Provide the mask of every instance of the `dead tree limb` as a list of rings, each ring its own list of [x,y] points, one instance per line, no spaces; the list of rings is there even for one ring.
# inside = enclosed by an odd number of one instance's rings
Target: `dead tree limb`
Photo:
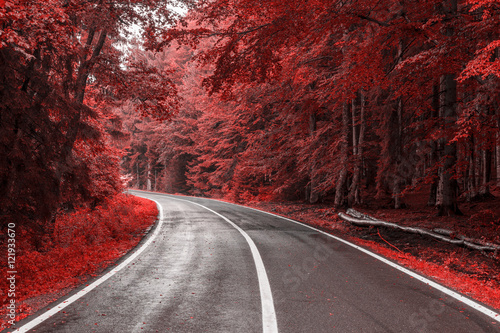
[[[339,212],[338,215],[341,219],[354,225],[367,227],[372,226],[377,226],[400,230],[406,232],[428,236],[453,244],[467,247],[475,250],[484,251],[492,251],[496,252],[500,249],[500,245],[469,238],[446,229],[437,228],[432,230],[422,228],[401,226],[397,224],[380,220],[365,214],[363,214],[353,209],[348,209],[346,214]]]

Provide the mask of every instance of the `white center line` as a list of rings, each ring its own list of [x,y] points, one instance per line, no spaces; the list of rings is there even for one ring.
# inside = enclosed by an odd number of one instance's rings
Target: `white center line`
[[[251,251],[256,267],[259,285],[261,300],[262,311],[263,333],[277,333],[278,331],[277,321],[271,289],[263,261],[255,244],[248,234],[237,225],[226,217],[215,211],[203,205],[191,201],[168,196],[168,198],[191,203],[199,206],[207,210],[220,217],[230,224],[242,234],[250,247]]]

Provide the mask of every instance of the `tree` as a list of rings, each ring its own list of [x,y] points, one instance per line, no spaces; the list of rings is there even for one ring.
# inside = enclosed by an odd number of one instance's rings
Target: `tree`
[[[474,192],[487,192],[493,178],[493,152],[498,134],[496,118],[497,93],[495,51],[489,45],[496,40],[497,8],[494,1],[457,2],[437,0],[421,2],[323,1],[269,1],[264,5],[259,1],[198,1],[197,8],[173,29],[155,34],[146,47],[158,50],[171,48],[174,42],[193,49],[193,58],[200,67],[187,76],[197,87],[192,95],[182,87],[185,108],[171,130],[182,134],[183,141],[165,140],[171,148],[164,150],[188,157],[176,168],[189,180],[186,184],[191,193],[222,196],[245,193],[248,198],[267,193],[280,200],[303,198],[311,202],[332,199],[335,206],[369,205],[375,192],[379,201],[388,198],[395,208],[405,207],[403,195],[416,187],[429,186],[429,203],[435,206],[439,214],[457,214],[460,195],[467,196],[472,183]],[[201,90],[200,81],[207,92]]]
[[[15,220],[28,227],[37,224],[44,229],[60,207],[71,208],[73,204],[94,202],[108,193],[117,191],[119,174],[116,151],[107,147],[106,127],[113,128],[107,109],[126,99],[133,98],[139,101],[143,111],[157,117],[168,118],[177,105],[175,90],[168,80],[158,79],[158,74],[136,62],[125,65],[120,59],[121,53],[113,45],[122,38],[122,28],[127,25],[139,24],[155,30],[173,22],[174,16],[165,4],[151,0],[137,1],[109,1],[105,3],[96,1],[31,0],[21,2],[7,1],[0,11],[0,95],[1,99],[0,134],[0,194],[5,198],[0,205],[2,213],[2,225],[9,220]],[[145,83],[150,85],[148,91],[142,88]],[[155,11],[154,19],[146,14]]]

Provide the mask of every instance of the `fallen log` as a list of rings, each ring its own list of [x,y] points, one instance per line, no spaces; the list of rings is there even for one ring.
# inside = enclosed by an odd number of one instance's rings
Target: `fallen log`
[[[338,215],[341,219],[354,225],[367,227],[372,226],[377,226],[395,229],[411,233],[429,236],[452,244],[464,246],[475,250],[484,251],[494,251],[495,253],[500,249],[500,245],[473,239],[455,233],[455,232],[445,229],[438,228],[431,230],[422,228],[401,226],[397,224],[377,219],[368,215],[359,212],[353,209],[348,209],[346,213],[339,212]]]

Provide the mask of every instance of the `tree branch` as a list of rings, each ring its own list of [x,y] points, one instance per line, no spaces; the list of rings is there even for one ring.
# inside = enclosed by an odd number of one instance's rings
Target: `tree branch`
[[[452,244],[461,245],[475,250],[484,251],[492,251],[496,252],[500,249],[500,245],[473,239],[461,235],[457,235],[451,231],[443,229],[437,229],[429,230],[421,228],[400,226],[400,225],[394,223],[383,221],[361,213],[353,209],[348,209],[346,214],[339,212],[338,215],[341,219],[355,225],[362,226],[378,226],[400,230],[406,232],[429,236]]]
[[[89,72],[93,65],[96,59],[99,55],[105,43],[107,35],[107,31],[103,30],[100,35],[98,42],[94,49],[90,58],[82,63],[79,68],[78,75],[75,86],[75,98],[78,103],[83,103],[86,85],[87,77],[88,79]],[[93,35],[93,30],[91,30],[91,34]],[[86,41],[89,42],[89,39]]]
[[[300,65],[302,65],[317,61],[319,61],[327,59],[333,59],[333,57],[331,56],[321,56],[323,57],[319,57],[315,58],[300,62]]]
[[[360,14],[355,15],[359,18],[375,23],[381,26],[388,27],[389,25],[388,23],[379,21],[379,20]]]

